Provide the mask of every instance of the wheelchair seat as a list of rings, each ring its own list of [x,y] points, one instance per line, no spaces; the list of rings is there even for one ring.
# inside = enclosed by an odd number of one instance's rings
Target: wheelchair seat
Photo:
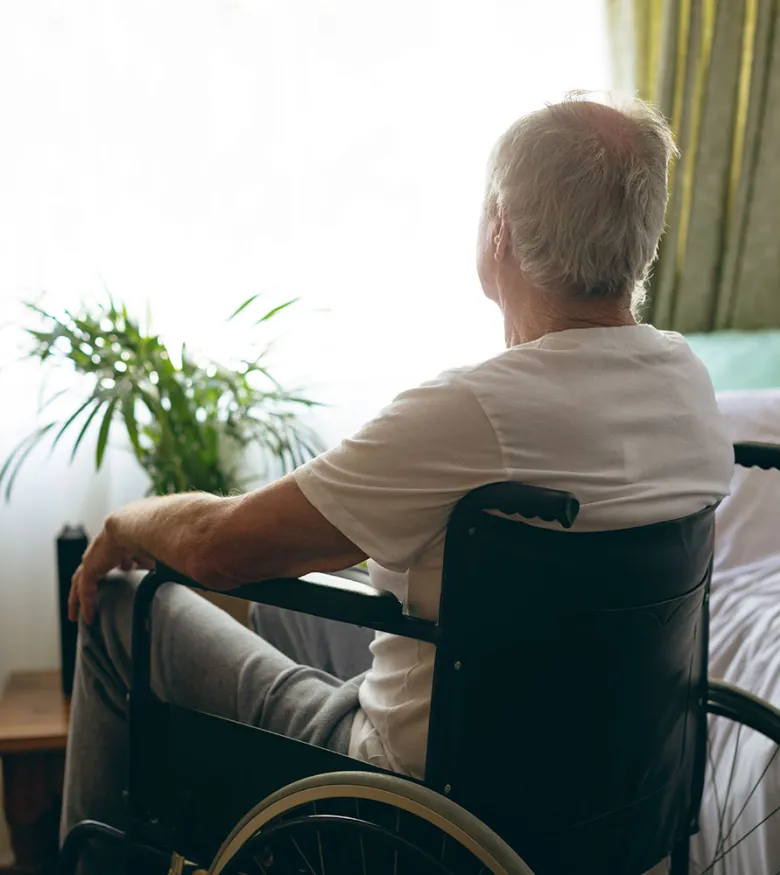
[[[236,596],[387,631],[437,644],[423,792],[444,796],[452,822],[464,811],[481,822],[519,855],[498,871],[559,875],[570,872],[640,875],[671,856],[673,873],[688,873],[688,838],[696,830],[707,765],[707,715],[731,701],[732,715],[750,698],[707,684],[708,604],[715,530],[715,506],[680,519],[639,527],[599,532],[568,532],[579,510],[574,495],[510,482],[476,489],[455,506],[447,531],[438,623],[407,616],[393,595],[367,590],[359,583],[319,576],[304,581],[266,581],[230,593]],[[319,775],[338,785],[337,774],[362,773],[367,781],[399,780],[368,764],[248,726],[153,700],[149,685],[151,603],[158,587],[169,580],[198,588],[198,584],[159,564],[137,591],[134,620],[129,791],[130,839],[202,864],[214,859],[212,872],[233,871],[224,860],[247,811],[291,783]],[[780,743],[780,714],[759,702],[761,731]],[[752,446],[742,453],[746,463],[764,464],[768,455]],[[559,522],[557,529],[521,521],[515,517]],[[76,857],[76,840],[68,848],[66,871]],[[264,824],[252,841],[280,827]]]

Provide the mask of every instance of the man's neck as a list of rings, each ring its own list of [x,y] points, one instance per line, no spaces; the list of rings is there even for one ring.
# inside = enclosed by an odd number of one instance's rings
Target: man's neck
[[[510,347],[537,340],[548,334],[573,329],[631,326],[637,324],[628,302],[598,301],[593,302],[565,300],[562,307],[553,293],[539,293],[522,297],[523,303],[518,306],[507,300],[501,302],[504,317],[506,346]]]

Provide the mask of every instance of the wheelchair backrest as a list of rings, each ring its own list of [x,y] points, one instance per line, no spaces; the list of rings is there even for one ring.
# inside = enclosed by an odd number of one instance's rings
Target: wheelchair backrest
[[[692,831],[701,796],[706,742],[707,607],[714,541],[714,506],[679,520],[623,530],[583,533],[541,527],[485,512],[492,509],[572,523],[578,510],[575,498],[565,493],[506,483],[481,488],[463,499],[452,515],[446,542],[437,654],[425,781],[483,819],[516,848],[538,875],[572,871],[616,875],[642,875]]]

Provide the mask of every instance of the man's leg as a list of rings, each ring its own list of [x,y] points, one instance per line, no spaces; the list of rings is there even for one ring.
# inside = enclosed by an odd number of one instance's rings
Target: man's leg
[[[319,668],[338,678],[346,680],[366,672],[371,666],[372,657],[369,646],[375,634],[372,630],[336,621],[313,616],[273,606],[253,604],[250,609],[250,623],[254,632],[297,663]]]
[[[342,682],[317,669],[299,665],[194,593],[177,585],[166,585],[159,590],[153,606],[152,689],[160,699],[267,729],[345,753],[348,748],[351,725],[357,706],[358,681]],[[71,725],[67,756],[62,826],[63,837],[78,820],[89,818],[103,820],[122,829],[126,824],[121,794],[126,784],[128,761],[127,697],[131,678],[130,639],[134,584],[123,577],[101,587],[98,602],[98,617],[93,627],[81,624],[77,665],[71,709]]]

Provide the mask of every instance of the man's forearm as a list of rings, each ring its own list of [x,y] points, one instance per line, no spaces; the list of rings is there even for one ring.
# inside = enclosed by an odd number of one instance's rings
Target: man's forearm
[[[139,500],[110,515],[106,522],[106,528],[120,545],[150,556],[183,573],[195,578],[199,576],[204,555],[211,549],[210,538],[228,506],[234,499],[193,492]]]
[[[90,580],[131,557],[153,558],[215,590],[229,590],[247,583],[281,577],[295,577],[315,570],[326,571],[342,569],[365,559],[366,555],[313,507],[300,490],[291,475],[272,484],[242,496],[217,497],[204,493],[186,493],[137,501],[110,515],[104,524],[104,537],[90,547]]]

